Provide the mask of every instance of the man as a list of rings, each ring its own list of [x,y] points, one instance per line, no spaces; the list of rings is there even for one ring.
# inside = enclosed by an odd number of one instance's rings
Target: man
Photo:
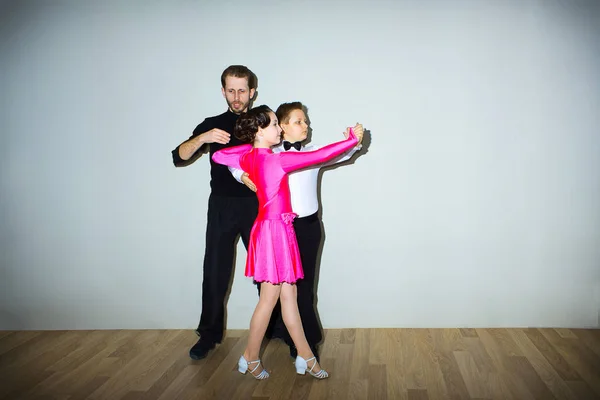
[[[190,357],[195,360],[204,359],[212,348],[222,341],[224,332],[225,299],[232,273],[237,238],[240,234],[245,247],[247,248],[250,231],[257,214],[258,202],[254,192],[236,181],[232,176],[227,167],[213,162],[212,157],[215,151],[228,147],[243,144],[233,134],[235,124],[240,114],[247,111],[254,97],[258,79],[247,67],[240,65],[231,65],[221,75],[222,92],[229,109],[221,115],[207,118],[195,128],[191,137],[172,151],[174,165],[178,167],[187,165],[205,152],[207,145],[210,153],[211,177],[210,183],[211,191],[209,198],[207,218],[206,241],[203,270],[202,297],[202,310],[197,332],[201,339],[189,350]],[[240,174],[237,178],[243,181],[247,177]]]
[[[319,206],[317,188],[319,168],[326,165],[319,166],[302,170],[289,175],[289,186],[293,211],[299,216],[293,221],[305,277],[297,282],[297,296],[298,306],[306,338],[315,356],[319,359],[317,346],[322,340],[322,333],[315,305],[315,293],[316,265],[323,233],[321,220],[318,214]],[[283,141],[278,145],[273,147],[273,152],[294,151],[308,151],[317,150],[315,146],[302,144],[307,138],[309,126],[304,106],[299,102],[281,104],[276,112],[282,132]],[[282,338],[290,348],[290,356],[296,358],[297,351],[282,321],[279,304],[274,311],[267,336]],[[238,181],[246,184],[252,191],[257,189],[248,176],[241,177],[241,171],[233,170],[232,172]],[[327,164],[329,165],[348,160],[361,146],[359,145],[342,156]],[[354,128],[356,134],[360,139],[363,135],[363,125],[357,124]]]

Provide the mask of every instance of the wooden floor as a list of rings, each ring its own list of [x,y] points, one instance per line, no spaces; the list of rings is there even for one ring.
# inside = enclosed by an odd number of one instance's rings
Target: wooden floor
[[[600,399],[600,330],[538,329],[334,329],[326,331],[321,353],[322,365],[332,374],[329,379],[320,382],[309,376],[296,375],[286,346],[278,340],[267,343],[262,358],[272,377],[260,382],[237,372],[236,363],[246,344],[247,331],[228,331],[226,340],[204,360],[192,361],[188,356],[188,349],[198,339],[192,331],[44,331],[0,332],[0,399],[245,399],[516,399],[520,400],[535,399]]]

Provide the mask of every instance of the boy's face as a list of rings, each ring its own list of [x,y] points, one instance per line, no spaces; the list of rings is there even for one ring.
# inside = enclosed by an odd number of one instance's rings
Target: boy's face
[[[280,125],[283,130],[283,136],[284,140],[291,142],[302,141],[306,139],[308,134],[308,129],[309,125],[305,114],[302,110],[296,109],[291,112],[289,118],[289,122]]]
[[[225,81],[225,86],[222,90],[222,93],[226,100],[230,110],[235,114],[239,114],[247,111],[251,100],[254,96],[255,89],[249,89],[247,78],[242,78],[231,76],[226,76]]]

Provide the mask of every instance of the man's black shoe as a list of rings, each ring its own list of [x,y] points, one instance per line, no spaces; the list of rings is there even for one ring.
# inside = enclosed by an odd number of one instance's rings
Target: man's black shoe
[[[199,339],[197,343],[190,349],[189,354],[191,359],[198,360],[205,358],[208,355],[209,351],[215,347],[215,343],[200,339]]]

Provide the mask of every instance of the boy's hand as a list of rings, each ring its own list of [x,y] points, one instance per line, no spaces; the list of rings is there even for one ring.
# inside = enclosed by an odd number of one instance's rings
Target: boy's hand
[[[353,127],[354,134],[357,136],[358,140],[358,144],[360,144],[362,142],[364,134],[364,128],[362,124],[358,123]]]
[[[249,178],[249,174],[245,172],[244,172],[241,177],[242,182],[251,190],[255,192],[256,192],[257,189],[255,185],[251,179]]]

